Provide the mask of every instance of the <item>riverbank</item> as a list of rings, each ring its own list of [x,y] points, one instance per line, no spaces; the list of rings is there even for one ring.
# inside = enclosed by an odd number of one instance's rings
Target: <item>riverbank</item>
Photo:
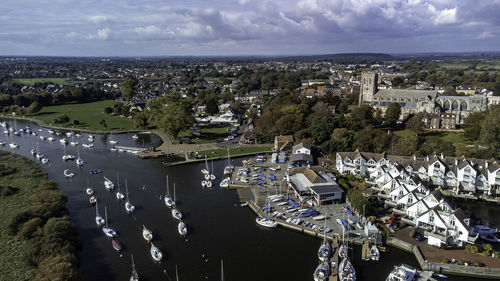
[[[138,133],[153,132],[150,130],[137,129],[113,130],[99,130],[84,128],[77,128],[58,126],[51,125],[47,124],[43,121],[35,118],[22,116],[4,115],[0,115],[0,118],[15,120],[19,120],[32,122],[37,124],[38,126],[49,129],[58,130],[70,131],[87,133],[94,134],[108,134],[112,133],[114,134],[129,133],[138,132]]]
[[[46,172],[38,165],[27,158],[8,152],[0,151],[0,204],[2,208],[0,215],[0,271],[2,275],[2,280],[74,280],[78,274],[78,259],[76,253],[76,230],[67,217],[66,197],[56,189],[55,183],[49,180]]]

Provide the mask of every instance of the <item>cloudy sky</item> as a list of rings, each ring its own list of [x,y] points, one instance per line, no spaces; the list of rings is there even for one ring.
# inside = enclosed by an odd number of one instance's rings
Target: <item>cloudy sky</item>
[[[454,51],[500,51],[500,0],[269,0],[69,0],[1,0],[0,19],[0,55],[127,56],[212,55],[257,55],[320,54],[350,52],[384,52],[389,53]]]

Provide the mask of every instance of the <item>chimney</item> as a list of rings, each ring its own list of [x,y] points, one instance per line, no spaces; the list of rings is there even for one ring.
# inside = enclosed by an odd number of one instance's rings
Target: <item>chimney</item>
[[[413,156],[413,160],[415,161],[417,159],[415,153]]]
[[[485,160],[485,168],[488,168],[489,163],[487,162],[489,161]]]
[[[458,158],[455,158],[455,166],[458,166]]]
[[[440,158],[443,160],[444,158],[444,154],[441,152]]]
[[[429,160],[429,156],[427,155],[425,159],[426,159],[427,163]]]

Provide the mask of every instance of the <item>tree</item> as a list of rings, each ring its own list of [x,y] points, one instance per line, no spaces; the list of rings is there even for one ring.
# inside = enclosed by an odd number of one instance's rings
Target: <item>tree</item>
[[[58,116],[53,119],[54,123],[59,124],[61,124],[66,123],[70,121],[70,118],[66,115],[62,115]]]
[[[500,148],[500,105],[496,105],[489,111],[485,118],[482,122],[481,126],[481,130],[479,140],[484,144],[490,145],[494,149],[499,152]]]
[[[144,128],[148,126],[148,117],[146,113],[145,112],[142,112],[138,113],[133,116],[133,120],[136,128]]]
[[[395,77],[392,81],[392,85],[393,87],[397,87],[404,83],[404,79],[403,79],[400,77]]]
[[[206,99],[206,110],[207,114],[212,115],[218,114],[219,112],[219,110],[216,98],[214,97],[216,96],[211,96]]]
[[[483,112],[476,112],[478,113],[473,113],[467,117],[464,121],[463,127],[464,129],[464,136],[469,139],[471,140],[475,140],[479,139],[480,133],[481,133],[482,123],[486,116],[487,115]]]
[[[32,114],[37,112],[41,110],[42,107],[39,102],[35,101],[28,107],[27,112],[30,114]]]
[[[364,105],[357,107],[352,111],[350,121],[350,126],[352,130],[356,131],[363,128],[374,123],[373,115],[373,109],[371,106],[367,105]]]
[[[104,109],[104,113],[109,114],[113,112],[113,109],[110,107],[105,107]]]
[[[107,127],[106,120],[105,119],[101,119],[103,120],[99,121],[99,125],[100,123],[104,128],[105,130]]]
[[[315,144],[318,145],[328,140],[334,128],[334,126],[331,119],[326,117],[319,117],[314,119],[313,120],[311,125],[309,128],[309,133],[311,134]]]
[[[161,130],[167,133],[174,138],[177,138],[179,133],[183,130],[187,129],[194,124],[194,115],[191,103],[185,99],[181,99],[179,93],[173,93],[167,96],[155,98],[149,101],[147,105],[150,109],[149,115],[151,122]]]
[[[423,121],[422,120],[425,116],[426,115],[422,113],[418,113],[410,118],[406,123],[405,126],[405,128],[410,130],[416,133],[417,134],[419,134],[423,132],[425,126]]]
[[[454,87],[447,87],[443,93],[442,95],[447,96],[456,96],[458,95]]]
[[[385,120],[386,124],[391,126],[395,125],[398,120],[399,120],[401,113],[401,106],[398,104],[400,103],[390,103],[385,113]]]
[[[123,98],[126,100],[131,100],[134,95],[134,88],[137,82],[135,80],[131,79],[128,79],[121,83],[121,85],[120,90]]]
[[[493,91],[494,92],[493,95],[496,96],[500,96],[500,81],[498,82],[496,82],[494,86]]]

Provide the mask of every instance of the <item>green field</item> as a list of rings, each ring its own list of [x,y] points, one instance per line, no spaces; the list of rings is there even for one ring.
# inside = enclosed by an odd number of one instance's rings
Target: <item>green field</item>
[[[215,142],[216,139],[223,139],[227,137],[230,130],[233,126],[220,127],[212,126],[207,127],[202,127],[198,132],[202,135],[198,136],[192,134],[196,131],[189,130],[185,130],[179,133],[178,138],[190,138],[192,143],[206,143]]]
[[[233,148],[229,149],[229,152],[231,156],[233,156],[250,153],[271,152],[272,148],[270,147],[242,147],[238,148]],[[201,157],[205,157],[205,156],[209,158],[218,157],[222,157],[227,156],[227,149],[219,149],[215,150],[211,150],[199,151],[198,153]]]
[[[70,79],[68,78],[14,78],[16,79],[12,79],[12,81],[22,84],[30,86],[32,86],[36,83],[50,83],[62,85],[66,85],[71,84]]]
[[[117,130],[121,129],[125,130],[134,128],[133,120],[117,116],[108,115],[103,112],[105,107],[112,107],[115,103],[114,99],[102,101],[79,104],[69,104],[54,106],[49,106],[43,107],[41,111],[29,117],[32,117],[43,121],[47,124],[57,126],[62,126],[59,124],[54,124],[53,120],[56,117],[65,114],[70,118],[70,122],[61,125],[70,128],[84,128],[94,130]],[[104,119],[106,122],[106,128],[98,122]],[[80,122],[78,125],[74,125],[74,120],[78,120]]]

